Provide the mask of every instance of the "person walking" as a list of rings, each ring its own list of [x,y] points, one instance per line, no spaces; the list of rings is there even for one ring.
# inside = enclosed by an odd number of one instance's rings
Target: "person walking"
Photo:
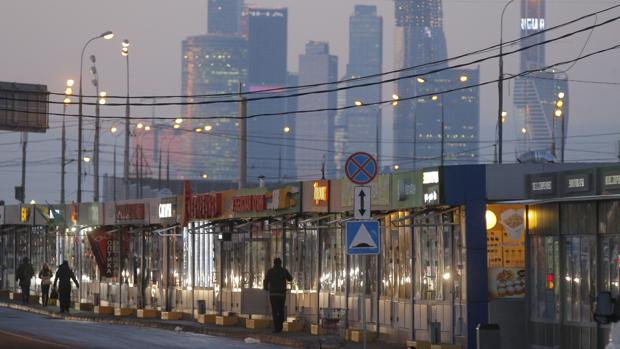
[[[65,312],[69,312],[71,293],[71,280],[73,280],[77,288],[79,288],[79,284],[76,278],[74,272],[70,268],[67,261],[65,259],[57,270],[54,281],[55,290],[58,284],[58,288],[60,308],[61,313]],[[59,279],[60,281],[59,286],[58,283]]]
[[[46,262],[44,262],[42,267],[38,275],[41,280],[41,284],[42,302],[43,307],[47,307],[49,299],[49,292],[51,284],[51,278],[53,277],[53,273]]]
[[[32,265],[29,261],[29,257],[24,257],[22,261],[18,267],[16,274],[16,282],[19,281],[19,285],[22,291],[21,295],[22,299],[22,304],[28,304],[29,300],[31,279],[35,275]]]
[[[292,277],[288,270],[282,267],[282,262],[280,258],[275,258],[273,262],[273,267],[267,271],[263,284],[263,288],[269,292],[270,301],[272,310],[272,316],[274,327],[274,333],[278,333],[282,332],[283,326],[285,319],[285,304],[287,287],[286,286],[286,282],[292,282]]]

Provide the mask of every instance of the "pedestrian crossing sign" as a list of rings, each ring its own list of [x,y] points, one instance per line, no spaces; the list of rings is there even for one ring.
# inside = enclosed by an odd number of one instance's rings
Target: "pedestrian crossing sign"
[[[378,221],[352,221],[346,222],[347,252],[348,255],[376,255],[380,253],[380,229]]]

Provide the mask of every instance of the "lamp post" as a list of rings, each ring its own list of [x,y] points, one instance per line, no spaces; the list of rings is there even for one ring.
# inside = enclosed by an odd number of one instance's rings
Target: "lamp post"
[[[278,182],[280,183],[282,180],[282,144],[279,148],[278,169]],[[289,137],[288,137],[291,131],[291,129],[288,125],[283,128],[284,140],[284,146],[288,148],[288,143]]]
[[[440,123],[441,131],[440,135],[441,139],[440,148],[440,166],[444,167],[445,141],[445,119],[444,104],[444,100],[443,95],[435,95],[431,97],[432,102],[433,101],[438,101],[439,104],[441,109],[441,118]]]
[[[502,163],[503,145],[503,129],[502,114],[504,110],[503,105],[503,82],[504,78],[503,55],[503,21],[505,12],[508,7],[514,0],[509,0],[505,5],[503,9],[501,14],[500,25],[500,35],[499,58],[499,67],[498,90],[498,112],[497,116],[498,118],[497,122],[498,134],[498,152],[497,161],[500,165]]]
[[[117,195],[116,197],[117,189],[116,184],[117,180],[116,176],[117,172],[116,169],[117,163],[116,154],[117,156],[117,151],[118,130],[116,126],[112,126],[110,129],[110,133],[114,136],[113,168],[113,201],[116,201]]]
[[[65,172],[66,160],[66,131],[65,116],[67,107],[71,102],[72,88],[74,84],[74,80],[70,79],[66,81],[65,97],[63,103],[63,111],[61,139],[61,187],[60,200],[61,204],[65,204],[65,178],[66,170]]]
[[[96,56],[91,54],[90,59],[93,64],[90,71],[93,76],[92,83],[96,90],[96,94],[98,97],[95,109],[95,134],[93,148],[93,163],[94,168],[93,183],[93,201],[98,202],[100,198],[99,181],[100,150],[100,105],[106,104],[106,97],[107,93],[104,91],[100,91],[99,78],[97,69],[95,64],[96,62]]]
[[[112,31],[107,31],[88,40],[84,45],[81,53],[80,64],[79,94],[78,105],[78,116],[79,114],[78,123],[78,166],[77,170],[78,174],[77,193],[77,202],[81,204],[82,198],[82,167],[81,162],[83,149],[82,148],[83,119],[83,86],[82,81],[83,63],[84,53],[89,43],[97,39],[103,38],[107,40],[112,39],[114,35]]]
[[[129,40],[125,39],[122,43],[121,55],[126,58],[126,94],[127,92],[126,101],[125,130],[125,137],[124,160],[124,171],[123,175],[124,181],[124,187],[125,199],[127,199],[129,195],[129,162],[130,140],[130,99],[129,95],[130,91],[129,78]]]

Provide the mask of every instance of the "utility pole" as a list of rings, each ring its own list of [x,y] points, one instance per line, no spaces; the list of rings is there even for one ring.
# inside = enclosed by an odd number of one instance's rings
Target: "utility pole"
[[[21,134],[22,150],[22,161],[21,184],[21,197],[19,198],[21,203],[23,204],[25,203],[26,191],[26,161],[27,153],[28,133],[26,132],[22,132]]]
[[[238,155],[239,177],[238,188],[242,189],[246,187],[247,177],[247,119],[246,121],[247,113],[247,102],[241,93],[242,93],[242,85],[243,84],[239,83],[239,98],[238,109],[239,131],[239,146]]]
[[[445,136],[445,124],[444,103],[444,99],[442,94],[440,103],[441,105],[441,159],[440,164],[443,168],[444,164],[444,160]]]
[[[139,197],[139,150],[139,146],[136,141],[135,152],[135,161],[136,159],[135,166],[135,176],[136,194],[136,199],[140,198]]]
[[[66,129],[65,118],[67,103],[63,103],[63,108],[62,127],[61,136],[62,140],[61,141],[61,187],[60,200],[61,204],[65,204],[65,182],[66,150]]]
[[[94,202],[99,202],[99,163],[100,133],[100,105],[99,100],[97,100],[96,107],[95,129],[94,146],[94,173],[93,180],[94,192],[93,196]],[[99,97],[99,87],[98,83],[96,88],[97,94]]]
[[[564,163],[565,161],[565,148],[566,138],[565,131],[566,117],[564,116],[562,116],[561,132],[562,136],[561,143],[561,162]]]
[[[130,162],[129,158],[130,148],[130,87],[129,62],[128,45],[128,41],[126,46],[123,47],[126,49],[126,54],[122,54],[126,57],[126,89],[127,93],[126,100],[125,130],[125,136],[124,159],[124,171],[123,175],[124,181],[124,191],[125,199],[128,199],[129,195],[129,172]]]
[[[166,178],[167,188],[170,188],[170,151],[168,146],[167,153],[167,157],[166,174]]]

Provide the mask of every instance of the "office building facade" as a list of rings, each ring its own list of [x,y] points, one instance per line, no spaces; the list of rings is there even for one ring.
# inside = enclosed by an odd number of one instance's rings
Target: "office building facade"
[[[288,10],[284,8],[248,8],[246,18],[248,25],[248,81],[244,90],[257,93],[252,98],[281,95],[283,92],[277,90],[288,85],[287,56],[288,22]],[[290,133],[284,132],[287,121],[286,115],[277,115],[273,116],[265,116],[249,119],[247,123],[248,147],[247,179],[251,182],[263,175],[268,182],[278,182],[284,180],[285,173],[292,170],[291,164],[284,160],[289,155],[286,151],[286,143]],[[247,108],[248,115],[280,113],[287,113],[288,105],[293,102],[284,98],[255,101],[248,101]]]
[[[514,94],[515,119],[518,123],[516,128],[518,141],[517,150],[517,160],[521,162],[549,162],[562,160],[562,145],[565,141],[568,130],[569,112],[569,101],[568,80],[565,73],[553,71],[536,71],[545,67],[546,63],[545,54],[545,45],[540,45],[522,50],[520,58],[520,72],[532,72],[522,77],[515,79]],[[538,34],[521,41],[521,48],[541,43],[545,40],[545,33],[539,33],[546,29],[546,8],[545,0],[521,0],[521,11],[520,28],[522,37]],[[556,106],[561,99],[561,108]]]
[[[228,35],[202,35],[187,38],[182,45],[183,58],[182,73],[182,95],[192,96],[185,101],[198,103],[217,100],[217,98],[206,98],[198,96],[208,94],[236,93],[241,85],[247,81],[248,68],[248,57],[247,42],[238,36]],[[238,124],[235,120],[227,119],[199,120],[195,118],[218,116],[233,117],[238,115],[238,103],[216,103],[214,104],[190,104],[182,106],[183,134],[179,137],[174,137],[183,142],[191,139],[191,147],[183,150],[191,153],[193,158],[184,167],[189,169],[188,177],[201,178],[205,173],[211,180],[231,180],[237,178]],[[179,143],[176,139],[169,143],[175,148]],[[219,99],[230,99],[230,97],[219,97]],[[181,132],[174,130],[170,132]]]
[[[375,75],[382,72],[383,58],[383,18],[377,15],[376,6],[357,5],[349,21],[349,59],[345,79],[353,79],[363,76]],[[363,151],[373,155],[379,159],[380,145],[380,138],[382,126],[382,110],[380,106],[366,106],[358,108],[346,110],[343,114],[345,124],[346,146],[342,148],[345,154],[339,157],[337,165],[340,169],[342,160],[346,160],[348,154],[359,151]],[[381,101],[382,95],[382,84],[377,85],[350,89],[346,90],[346,105],[353,106],[357,100],[363,103],[373,103]],[[356,81],[352,81],[348,86],[381,81],[380,77]],[[344,141],[339,136],[333,142]]]
[[[208,28],[207,33],[212,34],[241,35],[241,24],[243,4],[244,0],[208,0],[208,20],[207,24]]]
[[[334,158],[334,132],[335,110],[298,114],[296,120],[296,129],[294,133],[295,145],[295,160],[298,178],[316,178],[323,175],[327,178],[336,177]],[[299,58],[299,84],[303,85],[337,81],[338,75],[338,61],[336,56],[330,54],[328,43],[311,41],[306,44],[305,51]],[[337,92],[300,96],[298,102],[299,110],[309,110],[325,108],[334,109],[337,105]],[[328,85],[315,88],[321,90],[335,86]]]

